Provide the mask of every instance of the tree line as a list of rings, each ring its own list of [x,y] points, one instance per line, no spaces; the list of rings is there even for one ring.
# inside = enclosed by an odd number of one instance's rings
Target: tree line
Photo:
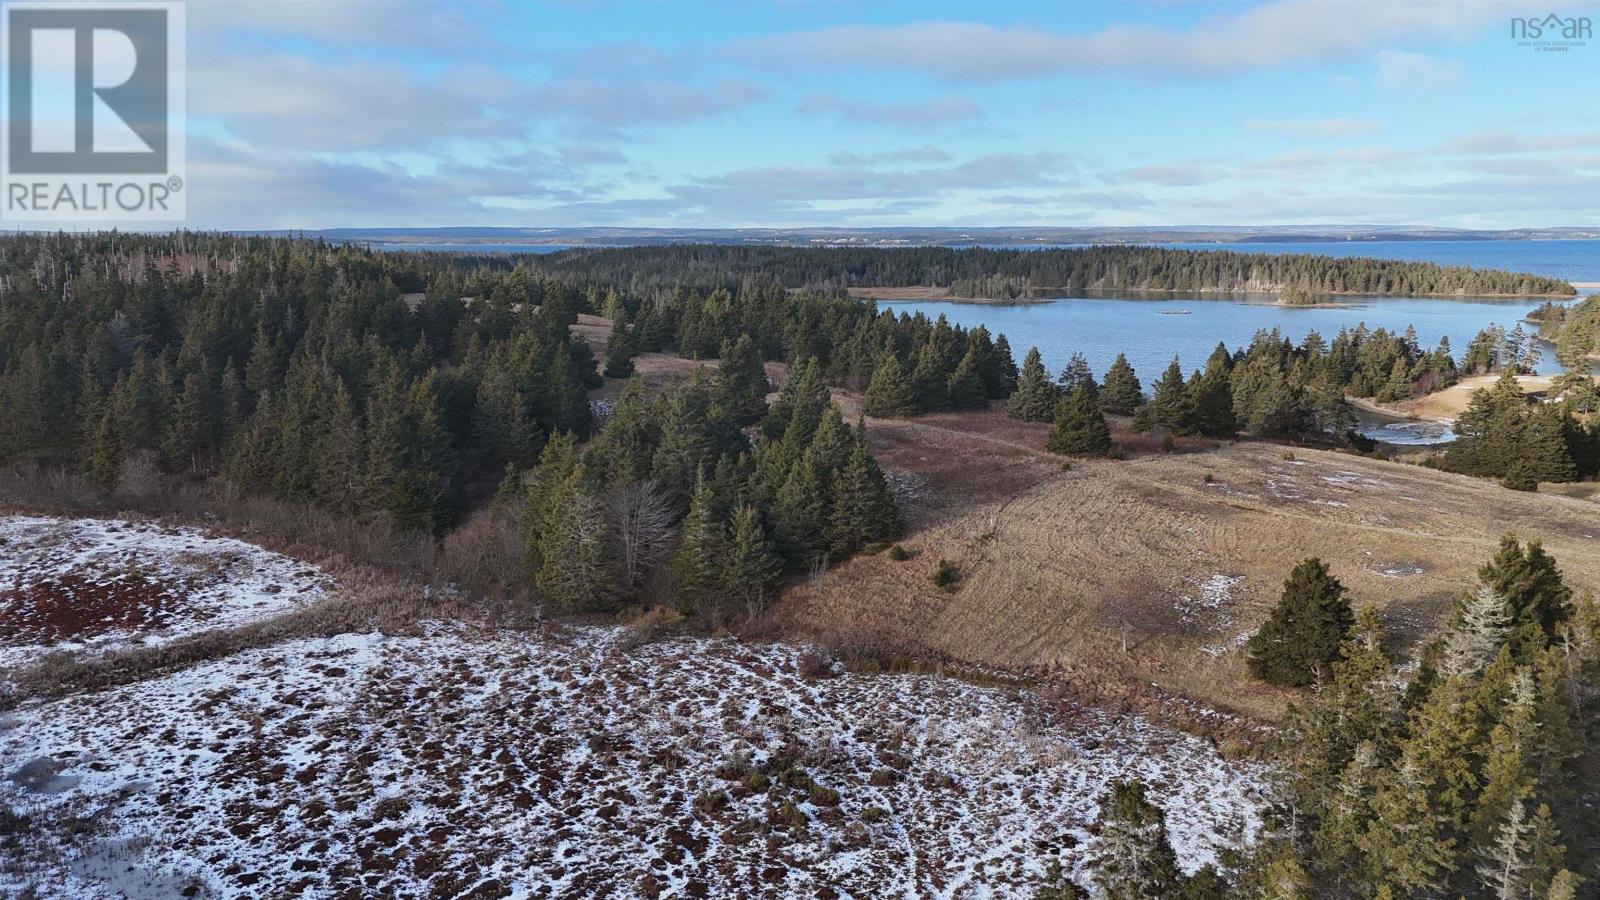
[[[1557,359],[1568,368],[1590,368],[1596,355],[1600,353],[1600,294],[1572,304],[1545,303],[1527,317],[1536,323],[1541,336],[1555,344]]]
[[[1243,433],[1258,437],[1348,439],[1354,424],[1345,396],[1372,397],[1387,402],[1426,393],[1453,384],[1459,376],[1446,339],[1429,351],[1420,346],[1413,328],[1399,334],[1363,326],[1342,331],[1330,342],[1314,331],[1297,346],[1275,330],[1258,332],[1249,346],[1231,353],[1220,343],[1203,366],[1186,376],[1175,357],[1145,395],[1140,378],[1122,354],[1118,356],[1100,383],[1078,353],[1060,374],[1052,380],[1036,347],[1025,358],[1006,409],[1014,419],[1056,423],[1049,442],[1056,452],[1091,454],[1111,448],[1105,414],[1131,415],[1134,430],[1225,438]]]
[[[1450,295],[1571,296],[1575,290],[1565,281],[1523,273],[1357,257],[1338,258],[1311,254],[1272,255],[1221,250],[1192,250],[1130,245],[1018,250],[977,248],[830,248],[669,245],[616,248],[578,248],[532,258],[531,264],[553,277],[641,292],[668,287],[725,288],[733,291],[754,281],[824,291],[838,291],[852,287],[936,286],[949,288],[954,296],[1008,298],[1034,291],[1146,290],[1347,293],[1399,296]]]
[[[828,382],[851,376],[851,336],[876,345],[921,341],[933,323],[878,317],[857,301],[808,297],[787,304],[781,290],[637,297],[545,279],[525,266],[464,268],[448,257],[385,254],[318,242],[177,232],[169,235],[17,235],[0,240],[0,458],[76,467],[111,489],[141,470],[194,479],[224,477],[254,493],[313,502],[340,513],[438,533],[493,496],[520,509],[531,572],[548,603],[575,611],[606,608],[630,597],[670,595],[691,610],[757,609],[780,573],[826,564],[898,533],[900,513],[860,428],[845,424],[828,396]],[[603,383],[601,363],[573,327],[584,312],[616,317],[604,370],[623,378],[642,348],[721,358],[718,371],[654,395],[635,379],[603,418],[588,394]],[[793,359],[792,374],[770,410],[764,359]],[[964,349],[987,338],[940,329],[937,343]],[[669,588],[661,585],[667,552],[675,553]]]

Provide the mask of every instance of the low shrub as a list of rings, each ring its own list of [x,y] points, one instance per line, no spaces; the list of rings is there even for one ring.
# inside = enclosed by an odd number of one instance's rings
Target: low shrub
[[[953,592],[961,578],[961,573],[959,568],[955,563],[941,558],[932,579],[935,585],[948,592]]]
[[[696,811],[706,814],[713,814],[727,807],[729,803],[729,799],[726,793],[720,790],[707,790],[698,795],[693,804]]]
[[[898,543],[889,548],[887,555],[890,560],[899,562],[909,560],[913,555]]]
[[[834,658],[819,648],[810,647],[800,653],[796,661],[796,669],[801,678],[808,680],[820,680],[837,677],[838,671]]]
[[[805,813],[793,802],[784,800],[772,808],[769,818],[773,823],[794,831],[802,831],[808,826],[809,820]]]
[[[829,807],[838,805],[841,798],[838,791],[813,782],[808,793],[808,799],[811,804],[817,806]]]

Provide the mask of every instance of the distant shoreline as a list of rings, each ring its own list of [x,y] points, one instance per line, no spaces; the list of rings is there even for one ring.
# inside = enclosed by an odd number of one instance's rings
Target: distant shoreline
[[[947,287],[931,286],[898,286],[894,287],[852,287],[847,289],[851,297],[891,302],[927,301],[983,305],[1037,304],[1076,298],[1076,294],[1063,287],[1031,288],[1028,295],[1015,298],[988,298],[953,296]],[[1203,301],[1236,299],[1241,295],[1253,297],[1274,297],[1282,292],[1265,290],[1124,288],[1085,288],[1081,293],[1091,298],[1098,294],[1186,295],[1185,299]],[[1507,294],[1469,294],[1450,293],[1410,294],[1378,294],[1370,292],[1321,292],[1317,296],[1394,299],[1499,300],[1507,301],[1577,299],[1575,295],[1547,293]],[[1271,305],[1289,308],[1350,308],[1357,304],[1333,302],[1321,303],[1291,303],[1275,302]],[[1060,292],[1063,296],[1039,296],[1052,292]],[[1587,289],[1574,284],[1578,291]]]

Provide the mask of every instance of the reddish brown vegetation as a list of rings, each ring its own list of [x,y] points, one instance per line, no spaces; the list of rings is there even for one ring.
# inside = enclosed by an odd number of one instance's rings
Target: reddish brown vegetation
[[[0,645],[21,646],[79,639],[121,630],[158,630],[181,605],[193,586],[182,581],[156,579],[139,572],[130,572],[104,582],[73,572],[0,591]]]

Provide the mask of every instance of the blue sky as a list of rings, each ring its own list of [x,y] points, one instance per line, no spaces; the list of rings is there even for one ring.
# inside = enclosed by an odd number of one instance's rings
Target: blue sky
[[[1600,41],[1554,53],[1522,45],[1509,34],[1512,16],[1600,16],[1600,7],[1496,0],[1056,3],[798,2],[320,3],[195,0],[188,5],[190,223],[206,227],[449,226],[1149,225],[1362,223],[1486,227],[1600,225]]]

